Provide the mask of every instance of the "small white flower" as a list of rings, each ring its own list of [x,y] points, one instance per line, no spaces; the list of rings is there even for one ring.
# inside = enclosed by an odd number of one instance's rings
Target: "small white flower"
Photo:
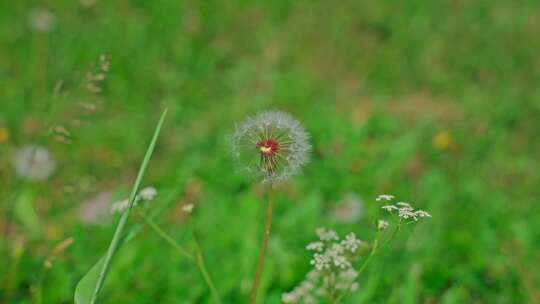
[[[156,188],[155,188],[151,186],[143,188],[139,193],[139,196],[141,199],[149,201],[149,200],[153,200],[157,194],[157,192]]]
[[[388,228],[389,224],[387,221],[383,220],[378,220],[377,227],[378,230],[381,231],[386,230]]]
[[[329,256],[325,254],[315,253],[313,256],[313,258],[310,263],[319,271],[323,270],[324,269],[328,269],[330,266],[331,260]]]
[[[352,253],[356,252],[357,249],[360,244],[362,244],[362,241],[357,239],[355,233],[351,232],[346,237],[341,243],[341,244],[344,248]]]
[[[432,215],[427,212],[422,210],[418,210],[414,212],[416,216],[421,217],[421,218],[424,217],[432,217],[430,216]]]
[[[318,237],[319,237],[321,241],[326,241],[337,240],[339,239],[336,232],[332,230],[328,230],[325,228],[319,228],[315,230]]]
[[[381,195],[379,195],[376,199],[376,201],[391,201],[394,197],[393,195],[383,194]]]
[[[186,212],[187,213],[192,213],[192,212],[194,208],[194,204],[187,204],[181,207],[182,211]]]
[[[389,212],[392,212],[394,210],[399,210],[399,208],[397,206],[393,205],[384,205],[386,206],[382,206],[381,208]]]
[[[412,207],[409,203],[403,202],[399,202],[395,204],[397,206],[401,208],[413,209],[412,208]]]
[[[319,251],[319,252],[323,250],[324,248],[324,243],[322,242],[311,242],[313,243],[309,243],[306,247],[306,249],[310,250]]]
[[[347,268],[351,267],[351,263],[348,261],[346,257],[340,255],[333,258],[333,262],[335,266],[340,268],[343,269],[347,269]]]
[[[119,213],[119,214],[123,213],[128,206],[129,203],[129,199],[126,198],[126,199],[121,200],[113,203],[111,206],[111,214]]]

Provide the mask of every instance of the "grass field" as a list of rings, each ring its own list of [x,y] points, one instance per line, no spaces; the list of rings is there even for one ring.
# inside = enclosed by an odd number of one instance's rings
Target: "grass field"
[[[128,195],[162,109],[169,111],[142,185],[157,188],[157,198],[147,206],[151,211],[168,206],[155,221],[181,244],[193,249],[189,225],[195,226],[209,271],[224,303],[247,303],[255,271],[264,224],[265,196],[258,184],[241,172],[231,156],[230,138],[238,122],[260,111],[278,109],[292,113],[311,135],[312,157],[304,171],[276,190],[273,229],[259,295],[260,303],[281,303],[281,295],[300,282],[311,267],[305,245],[313,240],[316,227],[327,226],[343,235],[353,230],[361,240],[372,240],[381,205],[374,198],[388,192],[429,212],[434,216],[404,230],[391,245],[380,252],[359,279],[359,289],[345,298],[345,303],[540,303],[540,2],[532,0],[366,1],[142,1],[50,0],[52,1],[0,1],[0,226],[2,233],[0,268],[0,303],[72,303],[76,284],[107,249],[119,217],[103,210],[107,204]],[[147,227],[115,254],[99,303],[212,303],[212,298],[197,269]],[[17,176],[11,161],[26,144],[38,144],[48,149],[56,161],[56,169],[49,179],[31,182]],[[362,202],[360,215],[346,223],[332,212],[352,192]],[[180,206],[195,203],[190,225]],[[142,221],[133,212],[128,229]]]

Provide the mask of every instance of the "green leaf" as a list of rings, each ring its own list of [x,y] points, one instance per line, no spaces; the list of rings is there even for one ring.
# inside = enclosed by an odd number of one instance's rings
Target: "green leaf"
[[[133,237],[135,233],[130,233],[127,237],[123,237],[123,231],[136,196],[138,192],[147,167],[154,149],[167,112],[166,109],[162,114],[150,143],[148,147],[140,168],[136,179],[133,185],[127,209],[123,213],[117,226],[107,252],[87,273],[79,282],[76,287],[74,296],[75,304],[92,304],[96,302],[100,290],[106,277],[112,258],[121,245],[123,243]]]

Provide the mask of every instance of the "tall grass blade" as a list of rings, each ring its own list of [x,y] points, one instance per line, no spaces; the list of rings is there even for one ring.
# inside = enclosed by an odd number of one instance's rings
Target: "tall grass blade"
[[[135,199],[154,149],[162,126],[167,112],[165,109],[161,116],[145,155],[138,173],[137,177],[133,186],[129,200],[128,207],[122,215],[115,231],[107,252],[105,256],[101,258],[79,282],[76,288],[74,300],[76,304],[94,304],[96,301],[108,271],[112,258],[122,242],[126,239],[122,237],[123,231],[127,221]]]

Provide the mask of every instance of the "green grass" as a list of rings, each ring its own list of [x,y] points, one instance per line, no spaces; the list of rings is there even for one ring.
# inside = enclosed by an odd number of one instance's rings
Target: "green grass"
[[[0,245],[9,258],[0,258],[0,294],[4,303],[36,303],[36,288],[42,288],[42,303],[72,303],[76,283],[106,250],[118,219],[107,217],[105,225],[85,225],[78,217],[81,202],[105,190],[117,198],[126,197],[162,108],[168,107],[169,113],[143,184],[158,187],[157,209],[176,193],[173,206],[155,221],[185,246],[193,246],[178,204],[191,200],[196,201],[195,223],[210,272],[225,303],[244,303],[248,299],[263,228],[264,196],[231,162],[229,137],[238,121],[263,109],[280,109],[292,113],[312,135],[313,159],[302,173],[276,194],[273,232],[259,296],[266,303],[278,303],[282,292],[290,290],[310,268],[305,244],[314,238],[314,228],[328,225],[343,234],[353,230],[362,239],[371,239],[379,205],[373,200],[378,193],[391,193],[433,213],[433,219],[421,223],[373,260],[360,282],[360,291],[347,299],[347,303],[534,303],[540,301],[540,242],[540,148],[538,138],[540,131],[540,6],[537,1],[339,1],[150,1],[101,1],[86,10],[76,1],[58,0],[42,4],[56,16],[56,27],[49,33],[32,32],[27,23],[32,1],[4,1],[0,3],[0,127],[8,130],[11,138],[0,143],[0,228],[4,231],[11,204],[16,206],[10,236]],[[104,303],[211,303],[211,297],[197,269],[146,228],[116,254],[99,299]],[[44,183],[19,182],[9,163],[16,146],[37,141],[51,150],[60,164],[56,174]],[[364,199],[364,215],[354,224],[337,224],[328,214],[333,205],[352,190]],[[111,69],[98,98],[84,90],[85,72],[95,70],[101,53],[111,57]],[[55,258],[52,268],[44,272],[42,264],[55,245],[71,236],[76,242]],[[73,140],[67,145],[46,136],[48,123],[67,127]],[[449,133],[453,143],[447,148],[434,144],[434,137]],[[78,106],[80,101],[98,103],[97,111],[90,115]],[[62,79],[62,93],[54,96],[53,87]]]

